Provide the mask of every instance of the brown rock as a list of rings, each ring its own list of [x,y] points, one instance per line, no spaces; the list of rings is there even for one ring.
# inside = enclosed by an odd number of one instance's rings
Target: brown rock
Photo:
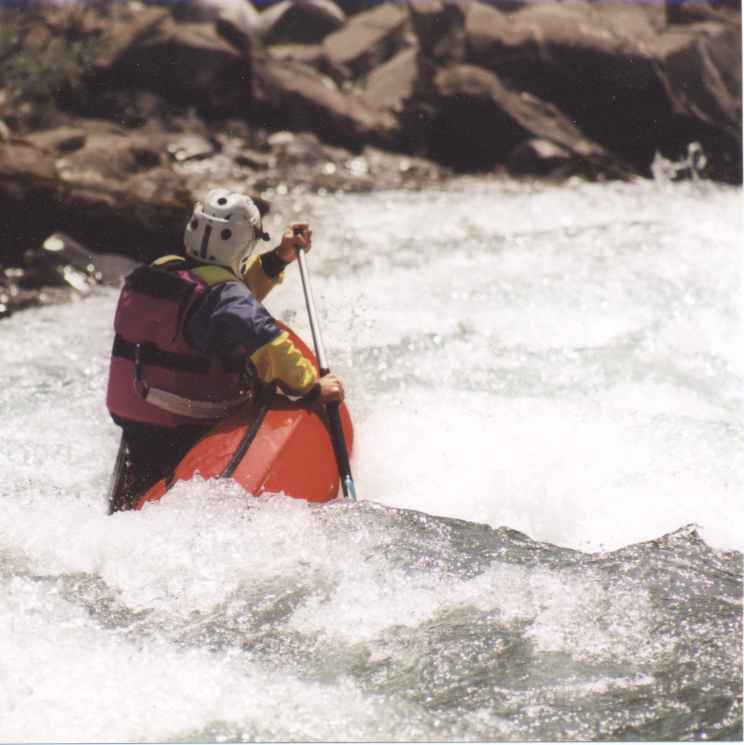
[[[267,44],[288,43],[319,43],[330,33],[342,27],[346,20],[344,12],[331,0],[284,0],[263,11],[261,18],[262,37]]]
[[[721,24],[709,23],[670,31],[659,38],[652,51],[661,68],[675,110],[688,116],[698,118],[714,127],[719,126],[729,129],[733,133],[739,131],[741,115],[741,101],[738,95],[741,89],[741,66],[737,62],[741,56],[741,36],[734,30]]]
[[[585,2],[551,3],[530,6],[510,15],[479,2],[469,5],[465,23],[468,47],[468,60],[502,73],[516,63],[560,64],[569,50],[579,50],[585,54],[616,56],[637,54],[639,45],[653,40],[655,34],[647,15],[635,7],[595,6]]]
[[[405,32],[408,20],[408,13],[397,5],[387,2],[372,10],[361,13],[351,18],[345,27],[327,36],[324,41],[324,47],[329,64],[356,77],[361,76],[391,57],[406,44]]]
[[[263,117],[277,127],[312,131],[320,135],[324,140],[357,149],[368,141],[384,141],[396,125],[389,117],[369,109],[360,101],[342,93],[331,79],[306,66],[296,63],[283,63],[267,59],[261,61],[255,69],[254,99]]]
[[[477,2],[471,5],[465,18],[469,60],[495,71],[512,88],[528,92],[557,106],[592,140],[634,164],[636,168],[647,174],[656,151],[674,156],[685,152],[689,142],[715,139],[712,133],[726,131],[723,148],[730,154],[741,149],[733,145],[729,135],[733,99],[739,99],[740,92],[740,63],[735,62],[737,33],[703,32],[699,25],[658,32],[652,17],[640,7],[576,3],[553,3],[531,6],[509,15]]]
[[[40,149],[51,152],[64,153],[74,152],[84,147],[86,140],[86,133],[83,128],[69,127],[61,127],[57,129],[35,132],[28,135],[24,138]]]
[[[575,157],[592,163],[596,169],[610,175],[628,174],[629,169],[612,157],[599,145],[586,138],[556,107],[525,92],[519,93],[509,89],[491,72],[473,66],[459,65],[439,70],[434,79],[437,115],[432,124],[431,152],[436,158],[462,168],[484,170],[505,162],[513,149],[526,139],[543,139],[561,146]]]
[[[567,149],[550,141],[538,139],[529,139],[516,146],[508,155],[507,166],[510,173],[515,176],[564,177],[572,173],[576,159]]]
[[[660,37],[651,50],[658,67],[660,77],[664,84],[671,111],[670,120],[677,127],[676,136],[671,142],[660,144],[659,151],[675,158],[680,156],[690,142],[699,142],[708,161],[708,176],[738,183],[742,179],[741,162],[741,35],[728,24],[710,23],[676,27]]]
[[[423,54],[444,63],[464,62],[465,57],[465,36],[464,19],[470,0],[409,0],[412,26]]]
[[[249,56],[241,53],[221,37],[211,23],[178,23],[169,17],[133,36],[131,43],[120,50],[110,65],[99,73],[94,84],[98,89],[119,88],[143,89],[160,95],[170,101],[214,115],[227,116],[244,113],[249,102],[247,95],[250,78]]]
[[[320,44],[279,44],[268,47],[269,54],[276,60],[290,62],[298,62],[316,69],[319,69],[323,64],[325,57],[324,47]]]
[[[141,148],[150,146],[125,137],[113,153],[114,139],[109,140],[107,148],[101,140],[97,146],[90,145],[91,136],[83,149],[62,158],[27,143],[9,143],[0,145],[0,233],[7,237],[0,248],[0,264],[17,265],[21,254],[26,250],[37,246],[51,233],[61,230],[96,251],[114,251],[140,259],[156,255],[180,241],[183,225],[193,201],[192,194],[184,188],[182,177],[170,169],[159,165],[138,165]]]
[[[215,27],[219,34],[237,48],[243,50],[248,50],[252,47],[260,29],[260,21],[259,14],[248,0],[230,0],[221,9],[215,22]]]
[[[215,142],[211,139],[195,133],[186,132],[186,133],[166,137],[167,141],[167,150],[168,154],[173,161],[181,163],[188,161],[204,160],[211,157],[216,154],[218,148],[215,146]]]
[[[387,62],[374,70],[367,79],[362,99],[370,108],[382,111],[388,111],[397,115],[403,111],[407,102],[413,98],[419,78],[418,50],[414,47],[400,52]]]
[[[121,178],[123,174],[130,174],[151,169],[164,163],[163,149],[147,135],[135,134],[128,135],[123,131],[113,131],[108,133],[92,134],[87,136],[84,147],[57,159],[56,166],[59,177],[66,181],[81,185],[93,185],[110,180],[114,181]]]
[[[740,101],[742,86],[742,37],[740,28],[723,27],[719,25],[707,24],[697,27],[705,30],[698,36],[703,52],[720,77],[728,92],[736,99]]]
[[[741,6],[740,2],[725,3],[702,0],[666,0],[666,11],[669,22],[677,24],[694,23],[705,21],[717,21],[736,26],[741,26]]]
[[[191,0],[190,2],[170,3],[171,12],[181,22],[199,23],[211,22],[225,38],[240,49],[245,48],[254,37],[258,35],[260,28],[260,16],[249,0]]]
[[[168,7],[172,16],[180,23],[211,23],[222,37],[238,49],[242,50],[250,48],[254,40],[260,32],[260,15],[249,0],[191,0],[175,2],[164,0],[158,4]]]
[[[361,98],[362,103],[370,109],[380,112],[391,122],[395,123],[391,137],[396,146],[409,150],[415,147],[420,137],[418,132],[421,128],[422,121],[416,117],[415,110],[420,91],[426,87],[427,75],[422,72],[422,63],[417,48],[410,48],[400,52],[387,62],[374,70],[367,79]]]
[[[641,36],[645,36],[649,27],[653,33],[659,33],[665,30],[668,25],[667,10],[663,2],[617,3],[607,3],[602,0],[593,0],[593,2],[610,26],[617,28],[626,28],[632,33],[634,29],[639,30]]]
[[[139,13],[115,19],[111,22],[106,30],[106,43],[101,49],[95,61],[95,67],[101,70],[107,70],[115,65],[119,57],[137,43],[139,38],[150,33],[168,18],[168,12],[161,8],[148,8]]]

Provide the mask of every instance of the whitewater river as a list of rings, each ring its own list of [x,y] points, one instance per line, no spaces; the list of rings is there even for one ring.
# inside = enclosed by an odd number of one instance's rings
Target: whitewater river
[[[361,502],[314,507],[278,495],[249,501],[232,482],[190,482],[139,513],[106,514],[105,496],[119,438],[103,404],[115,291],[101,289],[79,302],[20,313],[0,326],[0,741],[469,740],[742,739],[742,556],[744,545],[744,336],[741,323],[741,191],[703,183],[537,186],[468,179],[424,192],[315,197],[277,196],[270,228],[302,216],[313,220],[316,243],[309,260],[331,365],[345,378],[358,439],[354,470]],[[294,268],[266,303],[272,312],[307,335],[300,281]]]

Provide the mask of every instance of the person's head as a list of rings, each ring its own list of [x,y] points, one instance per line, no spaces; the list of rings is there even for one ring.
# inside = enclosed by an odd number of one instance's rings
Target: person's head
[[[220,188],[209,190],[204,201],[196,204],[184,232],[184,245],[186,255],[204,263],[221,265],[238,273],[242,262],[252,254],[259,239],[269,240],[268,235],[263,231],[261,214],[257,206],[249,196]]]

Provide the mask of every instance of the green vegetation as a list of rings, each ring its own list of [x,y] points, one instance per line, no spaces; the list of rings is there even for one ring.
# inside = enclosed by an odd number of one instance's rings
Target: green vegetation
[[[59,95],[78,90],[85,73],[92,66],[104,43],[104,37],[100,30],[86,25],[86,12],[83,7],[68,7],[61,11],[43,11],[39,9],[5,9],[0,11],[0,89],[2,89],[5,110],[17,111],[22,104],[31,104],[37,109],[54,108]]]

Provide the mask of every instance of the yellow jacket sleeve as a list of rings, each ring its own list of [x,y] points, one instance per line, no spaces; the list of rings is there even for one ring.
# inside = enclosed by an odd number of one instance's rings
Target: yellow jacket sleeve
[[[317,374],[313,365],[306,359],[292,342],[287,332],[284,332],[270,342],[266,343],[251,355],[250,359],[260,380],[266,383],[278,383],[283,390],[291,395],[305,395],[311,392],[318,380]]]
[[[241,275],[242,279],[254,296],[260,301],[266,297],[272,288],[283,281],[283,272],[274,277],[270,277],[264,272],[260,255],[256,255],[249,258],[242,269]]]

